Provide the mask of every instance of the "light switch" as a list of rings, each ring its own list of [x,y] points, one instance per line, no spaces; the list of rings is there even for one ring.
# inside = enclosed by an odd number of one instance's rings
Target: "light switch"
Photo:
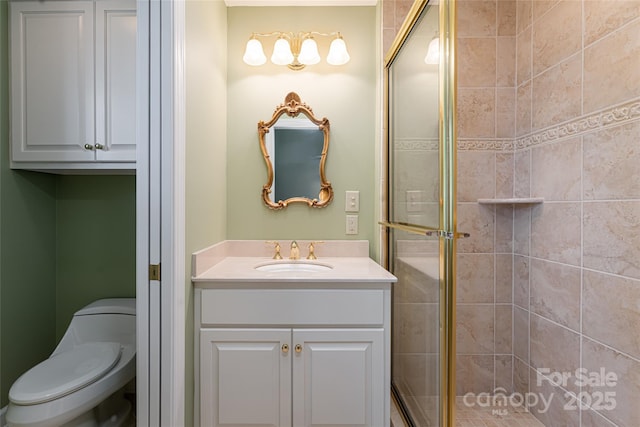
[[[345,206],[345,212],[359,212],[359,191],[346,191]]]

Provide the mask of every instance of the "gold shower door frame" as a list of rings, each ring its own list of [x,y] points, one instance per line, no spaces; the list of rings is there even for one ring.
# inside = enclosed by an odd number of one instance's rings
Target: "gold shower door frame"
[[[439,79],[439,178],[440,182],[439,195],[439,228],[435,229],[412,224],[388,222],[389,206],[384,214],[387,220],[380,223],[385,227],[424,235],[439,236],[439,318],[440,326],[439,343],[440,347],[439,364],[440,371],[439,400],[440,427],[455,427],[456,374],[455,370],[456,342],[456,240],[461,237],[469,237],[457,231],[456,200],[456,101],[457,97],[456,46],[456,0],[439,0],[439,42],[440,46]],[[385,103],[386,145],[389,150],[389,81],[390,65],[430,0],[415,0],[385,60],[384,87]],[[388,231],[385,235],[385,264],[389,264]],[[389,162],[386,158],[386,182],[389,183]],[[388,193],[386,199],[390,204],[390,198]]]

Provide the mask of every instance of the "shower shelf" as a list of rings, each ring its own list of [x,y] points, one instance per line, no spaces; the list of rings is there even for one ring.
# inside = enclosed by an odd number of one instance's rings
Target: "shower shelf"
[[[491,198],[493,199],[486,198],[476,200],[480,204],[487,204],[502,205],[506,204],[517,205],[523,205],[540,204],[544,202],[544,198],[540,197],[533,197],[529,198]]]

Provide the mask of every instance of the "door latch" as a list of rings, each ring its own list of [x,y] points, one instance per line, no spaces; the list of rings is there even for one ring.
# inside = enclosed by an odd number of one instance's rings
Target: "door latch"
[[[149,280],[160,281],[160,264],[150,264],[149,267]]]

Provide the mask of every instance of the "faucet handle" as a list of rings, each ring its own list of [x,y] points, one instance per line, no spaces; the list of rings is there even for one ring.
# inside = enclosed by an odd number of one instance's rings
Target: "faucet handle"
[[[325,243],[322,241],[313,241],[309,243],[309,252],[307,258],[307,259],[312,260],[318,259],[317,258],[317,256],[315,254],[315,246],[316,244]]]
[[[281,249],[280,245],[278,241],[267,241],[264,243],[270,244],[274,244],[275,252],[273,259],[274,259],[278,260],[283,259],[280,253],[280,249]]]

